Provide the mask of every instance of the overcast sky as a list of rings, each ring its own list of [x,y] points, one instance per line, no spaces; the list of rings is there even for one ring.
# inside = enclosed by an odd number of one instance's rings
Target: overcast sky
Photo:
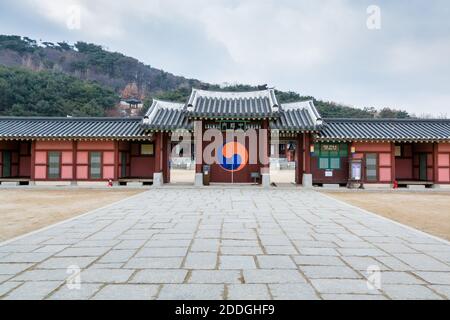
[[[450,115],[450,0],[438,0],[378,0],[320,0],[241,0],[130,0],[124,1],[96,0],[0,0],[0,33],[27,36],[38,40],[74,42],[78,40],[100,44],[111,50],[135,57],[145,63],[172,73],[213,83],[225,83],[267,84],[282,90],[291,90],[318,98],[361,107],[367,106],[400,108],[418,114],[431,113],[437,116],[444,114]],[[370,5],[380,8],[380,20],[375,10]]]

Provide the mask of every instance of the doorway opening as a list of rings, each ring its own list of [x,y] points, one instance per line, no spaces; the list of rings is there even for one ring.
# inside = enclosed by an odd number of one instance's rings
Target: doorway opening
[[[171,143],[171,153],[169,165],[170,165],[170,183],[180,185],[190,185],[194,184],[195,178],[195,163],[194,146],[195,145],[191,144],[191,152],[183,152],[183,148],[177,143]]]
[[[433,148],[433,144],[429,143],[399,143],[395,145],[395,171],[396,175],[395,177],[400,187],[404,187],[408,185],[424,185],[427,187],[431,187],[435,178],[434,175]]]
[[[281,140],[277,143],[272,143],[270,147],[270,181],[276,185],[279,186],[296,184],[296,169],[295,154],[297,145],[296,141],[290,140]]]
[[[2,158],[3,156],[2,163],[2,176],[3,178],[7,178],[11,177],[11,151],[6,150],[2,152]]]

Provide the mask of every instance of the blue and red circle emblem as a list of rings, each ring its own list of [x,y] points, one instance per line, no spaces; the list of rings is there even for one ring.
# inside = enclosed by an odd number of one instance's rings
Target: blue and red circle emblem
[[[217,158],[219,164],[224,170],[234,172],[242,170],[248,162],[248,152],[244,145],[240,143],[236,142],[228,142],[223,145],[222,148],[219,148]]]

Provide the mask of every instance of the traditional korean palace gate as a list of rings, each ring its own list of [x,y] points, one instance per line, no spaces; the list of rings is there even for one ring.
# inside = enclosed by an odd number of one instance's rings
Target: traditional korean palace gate
[[[0,183],[36,184],[41,183],[72,184],[82,183],[119,184],[140,183],[158,185],[170,182],[170,169],[174,146],[180,145],[180,136],[188,136],[186,149],[195,153],[195,185],[202,185],[206,170],[211,183],[257,183],[270,186],[269,146],[280,142],[290,146],[289,160],[295,162],[295,182],[306,186],[330,184],[345,185],[349,179],[349,161],[360,160],[362,182],[367,185],[412,185],[429,186],[450,185],[450,119],[322,119],[312,100],[280,104],[273,89],[244,92],[228,92],[193,89],[186,103],[154,100],[144,117],[126,118],[63,118],[41,117],[0,117]],[[245,132],[244,140],[235,135],[229,139],[229,133],[234,133]]]

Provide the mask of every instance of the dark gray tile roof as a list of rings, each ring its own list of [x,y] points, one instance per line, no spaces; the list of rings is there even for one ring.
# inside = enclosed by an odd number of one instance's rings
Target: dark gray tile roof
[[[441,141],[450,140],[450,120],[446,119],[349,119],[324,119],[325,124],[320,133],[316,135],[317,140],[378,140],[401,141]]]
[[[215,118],[227,118],[231,119],[248,118],[267,118],[276,115],[279,106],[273,89],[269,89],[257,91],[245,92],[230,92],[210,91],[193,89],[187,104],[187,110],[190,117]]]
[[[290,103],[279,105],[272,89],[248,92],[221,92],[193,89],[188,104],[154,100],[144,118],[63,118],[41,117],[0,117],[0,139],[14,138],[18,139],[45,138],[141,138],[148,137],[147,131],[170,131],[180,129],[192,129],[193,118],[221,119],[270,118],[270,129],[290,132],[311,131],[317,132],[315,138],[320,141],[346,140],[425,141],[450,141],[450,120],[440,119],[429,120],[419,119],[322,119],[312,101],[306,101]]]
[[[276,129],[284,131],[315,131],[320,129],[322,125],[322,119],[314,105],[312,101],[301,101],[292,103],[282,104],[279,113],[279,117],[271,121],[270,125],[271,129]]]
[[[149,130],[166,130],[185,129],[189,129],[192,127],[191,123],[188,118],[187,113],[184,109],[185,104],[180,103],[164,101],[153,99],[153,101],[143,120],[143,128]]]
[[[70,118],[48,117],[0,117],[0,138],[142,138],[146,136],[141,126],[141,118]]]

